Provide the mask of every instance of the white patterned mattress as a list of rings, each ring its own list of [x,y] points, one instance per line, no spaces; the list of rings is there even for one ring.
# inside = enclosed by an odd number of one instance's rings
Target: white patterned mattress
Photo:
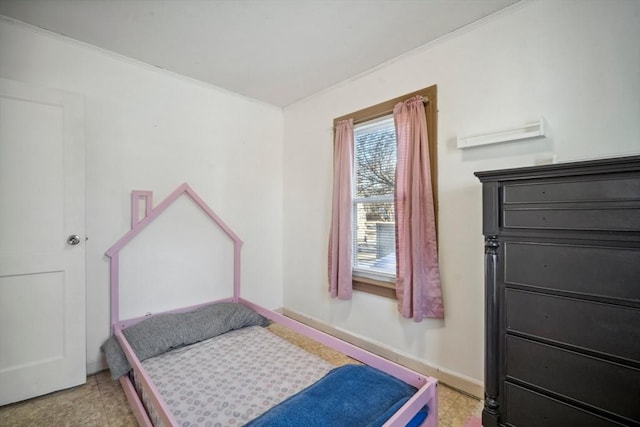
[[[142,364],[179,425],[185,427],[210,427],[241,426],[287,398],[317,381],[330,371],[334,366],[279,337],[261,326],[252,326],[231,332],[145,360]],[[143,400],[155,426],[161,425],[153,409],[149,407],[148,401],[144,395]],[[140,389],[134,377],[135,386]]]

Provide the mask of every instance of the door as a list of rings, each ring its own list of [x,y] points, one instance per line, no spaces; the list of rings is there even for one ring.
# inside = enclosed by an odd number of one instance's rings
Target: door
[[[84,383],[86,379],[85,261],[84,162],[84,101],[81,96],[33,86],[0,78],[0,405],[18,401]]]

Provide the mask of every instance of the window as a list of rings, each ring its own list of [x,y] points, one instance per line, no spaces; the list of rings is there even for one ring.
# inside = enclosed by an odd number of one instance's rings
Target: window
[[[395,252],[395,227],[394,194],[396,163],[396,139],[393,116],[384,116],[383,118],[370,121],[354,126],[354,185],[353,264],[354,275],[385,281],[393,281],[396,273]]]
[[[353,118],[354,122],[353,233],[353,289],[396,299],[395,288],[396,267],[395,260],[395,216],[394,197],[396,154],[396,138],[393,114],[393,109],[396,104],[419,94],[429,101],[425,103],[429,140],[429,149],[431,160],[431,176],[434,193],[437,220],[437,158],[436,154],[437,130],[437,88],[435,85],[335,119],[334,124],[341,120]]]

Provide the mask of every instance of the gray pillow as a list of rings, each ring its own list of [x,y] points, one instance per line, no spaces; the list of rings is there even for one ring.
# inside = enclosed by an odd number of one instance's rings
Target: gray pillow
[[[188,312],[159,314],[151,317],[122,331],[140,361],[144,360],[173,349],[211,338],[229,331],[249,326],[267,326],[270,321],[253,310],[243,305],[235,303],[216,303]],[[105,355],[114,380],[129,372],[131,368],[115,336],[111,336],[101,347]]]

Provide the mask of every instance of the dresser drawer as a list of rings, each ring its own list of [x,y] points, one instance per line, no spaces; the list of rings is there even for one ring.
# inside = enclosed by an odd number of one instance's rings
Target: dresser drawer
[[[505,184],[503,188],[503,204],[515,203],[592,202],[607,202],[640,200],[640,177],[627,177],[615,179],[588,179],[577,181],[563,180],[565,181]]]
[[[537,244],[514,242],[504,242],[505,281],[509,284],[517,284],[611,298],[640,302],[640,249],[581,246],[558,244]]]
[[[637,401],[640,394],[640,371],[636,369],[579,354],[529,340],[508,335],[506,339],[506,370],[507,380],[515,380],[527,383],[545,390],[608,412],[617,414],[633,422],[640,422],[640,406]]]
[[[640,216],[637,208],[625,207],[566,207],[505,207],[502,213],[502,226],[506,229],[520,229],[524,228],[535,229],[550,229],[584,231],[614,231],[627,232],[640,231]]]
[[[640,310],[608,304],[597,303],[512,289],[507,289],[505,293],[506,317],[506,331],[518,332],[563,343],[640,363]]]
[[[611,427],[623,425],[551,398],[508,382],[505,385],[506,422],[510,425],[518,427],[546,427],[569,426],[592,427]]]

